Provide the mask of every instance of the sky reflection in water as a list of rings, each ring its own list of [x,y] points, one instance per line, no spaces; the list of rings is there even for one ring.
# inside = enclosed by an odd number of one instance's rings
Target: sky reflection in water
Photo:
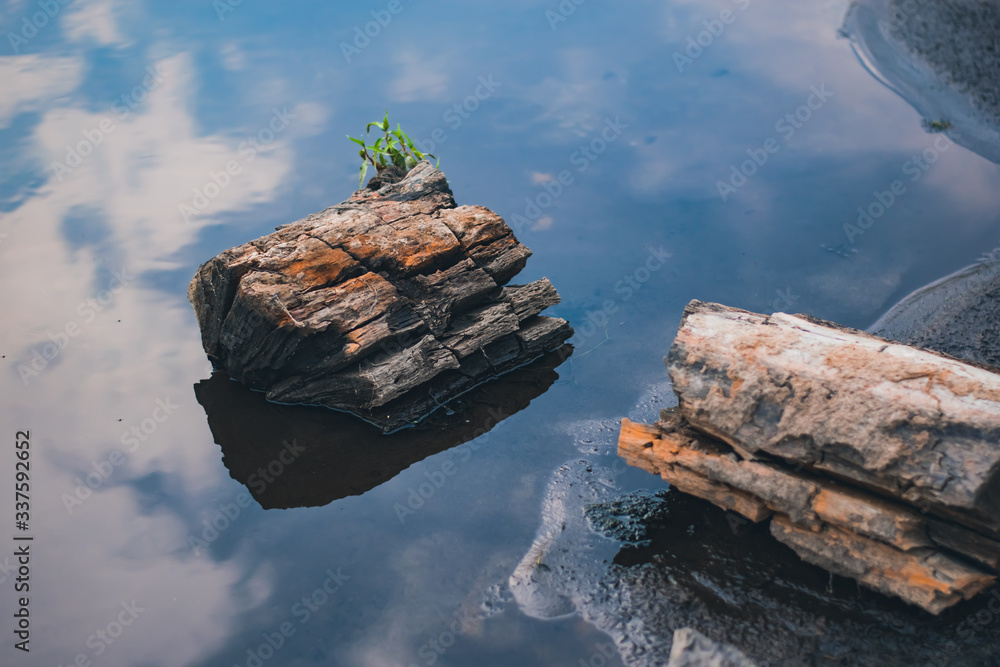
[[[579,620],[539,623],[521,615],[502,588],[537,530],[539,503],[552,470],[582,453],[613,461],[614,432],[601,423],[628,414],[649,417],[668,395],[639,404],[651,385],[665,380],[661,361],[685,303],[694,297],[757,310],[797,310],[864,328],[902,294],[966,264],[996,245],[998,167],[961,147],[950,148],[874,226],[851,243],[842,228],[935,139],[921,128],[919,114],[866,73],[838,32],[847,3],[587,2],[553,30],[545,13],[558,3],[521,0],[485,7],[444,0],[402,1],[400,12],[348,63],[341,46],[389,3],[240,4],[220,17],[211,2],[123,3],[108,1],[68,4],[17,51],[4,39],[0,64],[0,254],[8,287],[0,297],[7,320],[0,337],[5,368],[0,420],[7,432],[32,431],[33,642],[30,664],[69,664],[81,653],[102,665],[239,665],[286,621],[296,630],[266,664],[406,665],[465,664],[496,655],[500,664],[573,665],[592,658],[605,636]],[[492,430],[465,460],[457,450],[434,453],[364,494],[309,508],[263,510],[229,474],[191,385],[211,375],[185,291],[196,267],[219,252],[346,198],[356,185],[355,155],[346,139],[388,108],[414,138],[431,139],[459,203],[489,206],[513,223],[534,254],[519,282],[548,275],[564,299],[552,312],[577,326],[576,352],[549,390]],[[779,148],[724,202],[717,183],[771,138]],[[736,18],[680,72],[673,56],[726,8]],[[88,638],[133,600],[143,610],[112,644]],[[401,517],[394,507],[450,464],[454,470],[414,514]],[[791,133],[775,125],[807,101],[815,85],[833,94]],[[1,33],[19,32],[38,4],[11,1],[0,12]],[[301,600],[323,586],[330,570],[339,577],[337,591],[303,618]],[[443,654],[429,647],[458,618],[461,636]],[[616,480],[626,488],[659,487],[657,480],[632,470]],[[639,273],[653,250],[671,255],[660,269]],[[76,490],[92,472],[101,477],[95,491]],[[563,170],[573,181],[546,199]],[[69,344],[50,359],[46,345],[65,338]],[[492,594],[498,612],[490,617],[479,604]],[[209,542],[210,523],[230,524]],[[6,583],[0,609],[14,603]]]

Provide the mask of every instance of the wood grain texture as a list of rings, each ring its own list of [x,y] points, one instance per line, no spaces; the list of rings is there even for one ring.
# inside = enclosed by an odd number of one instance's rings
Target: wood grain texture
[[[924,516],[913,508],[811,473],[787,469],[781,462],[743,459],[728,445],[689,426],[676,410],[666,410],[657,425],[638,424],[623,418],[618,445],[620,454],[629,464],[659,475],[682,492],[699,497],[756,522],[771,520],[771,533],[794,549],[802,559],[840,575],[850,577],[875,590],[903,599],[935,614],[994,585],[996,569],[973,565],[972,560],[989,566],[989,540],[966,528]]]
[[[695,300],[687,306],[666,362],[679,407],[663,411],[656,425],[644,425],[622,420],[618,452],[628,463],[658,475],[681,490],[757,522],[769,521],[772,534],[809,562],[936,614],[992,586],[1000,569],[1000,371],[802,315],[764,315]]]
[[[800,316],[777,314],[766,316],[714,304],[692,302],[687,308],[666,361],[683,416],[690,424],[733,445],[746,459],[762,453],[861,484],[994,536],[1000,536],[1000,374],[933,352],[895,343],[862,332]]]
[[[560,298],[546,278],[529,285],[502,287],[525,266],[529,253],[498,214],[479,206],[457,206],[443,174],[428,163],[420,163],[401,181],[374,191],[361,189],[345,202],[279,228],[272,234],[223,252],[200,267],[189,287],[189,298],[198,318],[204,348],[214,366],[275,401],[324,405],[354,413],[389,431],[419,420],[461,392],[561,346],[573,333],[566,321],[538,315]]]

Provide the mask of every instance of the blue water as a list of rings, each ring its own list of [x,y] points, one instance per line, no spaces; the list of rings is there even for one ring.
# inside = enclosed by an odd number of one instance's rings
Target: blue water
[[[31,432],[30,530],[15,528],[13,442],[0,465],[0,539],[31,534],[31,654],[13,649],[14,576],[0,573],[1,663],[23,665],[248,665],[564,665],[595,664],[606,635],[576,616],[545,623],[522,614],[503,588],[538,528],[540,502],[553,469],[580,454],[587,425],[631,414],[652,418],[659,403],[642,398],[665,377],[662,362],[685,303],[694,298],[760,311],[802,312],[864,328],[902,295],[971,262],[1000,243],[1000,167],[950,142],[914,181],[904,170],[912,157],[935,145],[913,109],[868,74],[838,32],[847,2],[565,2],[516,0],[490,6],[441,0],[274,4],[201,0],[175,3],[54,2],[35,33],[24,26],[43,11],[38,3],[8,2],[0,12],[0,245],[3,373],[0,427],[6,440]],[[357,187],[357,156],[348,140],[386,110],[439,159],[459,203],[485,205],[505,217],[534,255],[518,282],[549,276],[564,301],[551,312],[574,323],[576,352],[549,389],[467,449],[433,452],[366,493],[311,507],[265,510],[232,478],[191,386],[211,375],[185,291],[197,267],[219,252],[344,199]],[[844,231],[899,178],[907,187],[861,236]],[[615,431],[598,428],[593,458],[613,461]],[[397,511],[422,484],[441,481],[412,515]],[[664,486],[640,470],[620,477],[623,490]]]

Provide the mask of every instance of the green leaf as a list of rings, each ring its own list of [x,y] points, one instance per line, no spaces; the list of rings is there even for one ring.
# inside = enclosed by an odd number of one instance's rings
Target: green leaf
[[[435,166],[439,167],[440,161],[434,154],[420,152],[413,140],[402,129],[401,124],[397,123],[394,130],[390,130],[388,114],[387,108],[382,120],[371,122],[366,125],[364,139],[357,139],[348,135],[351,141],[361,146],[363,150],[358,153],[362,159],[361,176],[358,184],[363,184],[363,180],[369,164],[381,170],[390,165],[395,165],[405,170],[411,169],[421,162],[431,158],[437,161]],[[384,132],[384,137],[375,138],[374,145],[367,145],[365,141],[374,126]]]
[[[364,180],[368,167],[368,162],[364,161],[360,167],[359,184],[359,190],[363,185]]]

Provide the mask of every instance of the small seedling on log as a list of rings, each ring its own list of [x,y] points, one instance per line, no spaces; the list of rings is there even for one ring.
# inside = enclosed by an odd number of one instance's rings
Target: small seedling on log
[[[362,159],[359,178],[359,187],[362,186],[369,166],[374,166],[379,172],[392,164],[408,171],[417,164],[429,157],[437,159],[433,154],[422,152],[415,147],[414,142],[402,130],[398,122],[395,131],[390,131],[389,119],[387,110],[383,120],[367,123],[364,137],[360,139],[348,136],[351,141],[361,146],[359,155]],[[372,145],[367,145],[366,140],[370,131],[373,126],[382,131],[384,136],[377,138]]]
[[[940,133],[952,128],[952,123],[947,120],[937,120],[929,121],[925,118],[922,122],[923,127],[927,132],[934,133]]]

